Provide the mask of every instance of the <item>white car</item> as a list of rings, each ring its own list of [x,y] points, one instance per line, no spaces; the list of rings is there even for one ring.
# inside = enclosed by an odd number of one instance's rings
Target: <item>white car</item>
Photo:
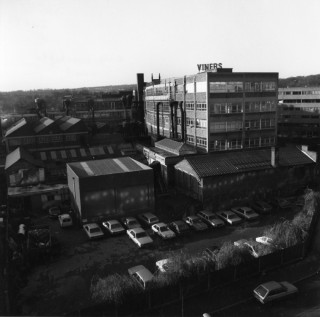
[[[297,287],[296,287],[290,283],[285,281],[279,282],[274,281],[270,281],[259,285],[258,287],[254,289],[253,293],[254,297],[258,300],[263,304],[270,302],[274,300],[280,299],[287,296],[297,293],[298,291]]]
[[[213,212],[204,210],[205,211],[201,211],[196,215],[199,217],[210,226],[215,227],[213,228],[223,227],[225,224],[223,220],[222,220],[216,215]]]
[[[259,219],[259,214],[258,214],[251,209],[252,208],[246,207],[235,207],[231,208],[231,212],[232,211],[241,217],[245,219],[250,221],[253,220],[257,220],[258,217]]]
[[[102,225],[108,230],[111,235],[115,235],[123,233],[125,233],[125,230],[121,224],[118,220],[110,220],[108,221],[102,222]]]
[[[240,248],[243,248],[247,250],[253,257],[258,258],[259,256],[259,254],[255,248],[248,240],[244,239],[240,239],[240,240],[234,242],[234,245]]]
[[[158,261],[155,263],[157,268],[158,268],[159,271],[163,273],[169,271],[170,269],[170,264],[172,267],[172,260],[169,258],[165,259],[163,259]]]
[[[273,239],[269,237],[265,236],[260,236],[262,237],[256,237],[256,242],[266,245],[272,245],[273,241]]]
[[[132,241],[137,244],[139,248],[143,248],[142,247],[151,245],[153,242],[152,238],[148,235],[144,229],[140,228],[135,228],[127,230],[127,234]]]
[[[168,227],[165,223],[160,222],[160,223],[155,224],[151,226],[152,231],[160,236],[161,238],[166,239],[171,239],[175,237],[176,236],[174,232],[169,228]]]
[[[128,269],[128,272],[131,277],[137,281],[139,285],[140,285],[145,289],[149,286],[154,276],[153,275],[147,268],[142,265],[139,265]]]
[[[70,214],[61,214],[63,215],[59,215],[58,218],[60,225],[62,228],[67,227],[69,227],[73,225],[73,222],[71,217]]]
[[[91,223],[83,225],[83,229],[84,229],[89,238],[89,239],[93,239],[103,237],[104,235],[103,231],[101,229],[97,223]]]
[[[217,212],[217,215],[222,218],[225,222],[231,225],[234,225],[239,223],[242,222],[242,219],[237,215],[231,211],[219,211],[221,212]]]

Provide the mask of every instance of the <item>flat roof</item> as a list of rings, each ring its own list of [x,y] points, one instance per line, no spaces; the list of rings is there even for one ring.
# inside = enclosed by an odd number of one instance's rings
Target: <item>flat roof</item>
[[[83,178],[88,177],[115,174],[132,172],[148,170],[153,170],[148,166],[143,164],[129,157],[119,157],[121,158],[108,159],[96,160],[80,162],[70,163],[67,164],[74,172],[79,178]]]

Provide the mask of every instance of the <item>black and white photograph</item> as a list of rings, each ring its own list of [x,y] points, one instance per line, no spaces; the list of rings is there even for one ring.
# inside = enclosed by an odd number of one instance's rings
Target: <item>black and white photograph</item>
[[[0,316],[50,316],[259,317],[320,317],[320,30],[319,24],[320,0],[0,0]]]

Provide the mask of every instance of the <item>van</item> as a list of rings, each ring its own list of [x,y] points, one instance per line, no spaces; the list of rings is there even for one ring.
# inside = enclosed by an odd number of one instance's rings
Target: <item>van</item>
[[[138,265],[129,269],[128,270],[129,275],[136,280],[143,289],[146,289],[152,280],[153,279],[153,275],[147,268],[142,265]]]
[[[152,226],[152,225],[157,223],[160,222],[158,217],[155,215],[151,213],[146,213],[142,214],[138,216],[139,220],[141,220],[144,224],[148,226]]]

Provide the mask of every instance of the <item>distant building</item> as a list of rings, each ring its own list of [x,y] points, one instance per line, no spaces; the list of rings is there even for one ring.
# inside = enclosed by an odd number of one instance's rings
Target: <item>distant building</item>
[[[270,147],[276,144],[277,129],[276,120],[276,112],[278,99],[278,73],[257,73],[235,72],[228,68],[216,68],[215,71],[208,71],[178,78],[156,79],[146,85],[144,89],[145,111],[145,122],[149,133],[155,141],[165,137],[184,142],[196,148],[199,152],[208,153],[212,152],[255,148]]]
[[[278,118],[278,135],[280,140],[286,141],[290,141],[302,144],[314,144],[319,143],[320,139],[320,87],[294,87],[290,88],[279,88],[278,97],[279,95]]]
[[[82,223],[114,218],[118,219],[124,216],[135,215],[142,212],[154,211],[154,178],[153,169],[129,157],[109,159],[91,161],[72,163],[67,164],[67,171],[68,183],[72,204],[78,219]]]

